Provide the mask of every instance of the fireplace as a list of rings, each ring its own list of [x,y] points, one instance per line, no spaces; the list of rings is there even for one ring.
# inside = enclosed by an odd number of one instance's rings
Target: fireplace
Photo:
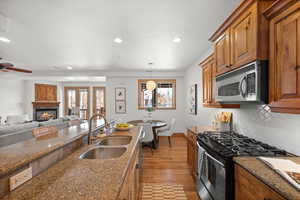
[[[58,113],[58,109],[54,108],[53,109],[47,108],[39,108],[37,109],[36,109],[35,113],[35,117],[36,121],[47,121],[51,119],[57,119]]]
[[[33,115],[34,121],[47,121],[51,119],[57,119],[59,115],[59,102],[33,102]]]

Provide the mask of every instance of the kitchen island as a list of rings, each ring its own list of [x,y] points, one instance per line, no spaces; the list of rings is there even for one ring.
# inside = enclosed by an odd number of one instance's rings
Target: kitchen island
[[[7,195],[3,197],[3,200],[21,199],[24,200],[43,200],[61,199],[68,200],[80,199],[84,200],[89,199],[94,199],[113,200],[118,198],[120,192],[132,159],[135,154],[142,128],[134,127],[130,130],[121,132],[113,132],[113,135],[128,135],[132,136],[132,140],[126,147],[125,153],[120,158],[106,159],[79,159],[80,155],[90,149],[94,145],[84,145],[74,152],[48,169],[33,178]]]

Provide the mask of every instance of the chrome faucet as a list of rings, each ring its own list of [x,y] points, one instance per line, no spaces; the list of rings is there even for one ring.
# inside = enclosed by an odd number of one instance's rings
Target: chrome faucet
[[[99,117],[104,119],[105,125],[104,123],[104,128],[107,128],[108,126],[107,120],[106,119],[104,115],[102,114],[94,114],[94,115],[90,117],[89,121],[89,125],[88,140],[88,144],[89,146],[92,142],[92,137],[91,139],[92,131],[92,122],[95,117]]]

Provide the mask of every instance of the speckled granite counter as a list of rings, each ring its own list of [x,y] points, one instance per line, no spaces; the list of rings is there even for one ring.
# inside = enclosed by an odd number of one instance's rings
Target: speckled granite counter
[[[245,169],[264,183],[280,194],[284,197],[289,200],[299,200],[300,198],[300,192],[282,178],[277,173],[272,170],[266,165],[256,158],[254,157],[236,157],[238,158],[234,158],[234,161],[243,168]],[[300,157],[289,157],[285,159],[289,159],[299,164],[300,164]]]
[[[87,122],[79,125],[72,126],[59,130],[59,131],[56,137],[45,139],[40,140],[35,138],[0,148],[0,177],[12,171],[21,166],[47,154],[59,148],[87,135],[89,127]],[[101,125],[99,120],[94,125],[95,127]]]
[[[115,200],[117,197],[125,177],[128,166],[132,157],[141,132],[139,127],[135,127],[127,132],[115,132],[114,134],[130,135],[133,137],[130,143],[127,147],[127,151],[119,158],[102,160],[98,159],[91,160],[89,159],[78,160],[79,155],[92,147],[86,145],[53,166],[44,172],[35,177],[3,198],[3,200],[55,200],[92,200],[96,199],[101,200]]]
[[[211,126],[195,126],[187,129],[189,130],[189,131],[195,134],[197,134],[202,133],[206,131],[210,131],[212,132],[217,131],[216,129]]]

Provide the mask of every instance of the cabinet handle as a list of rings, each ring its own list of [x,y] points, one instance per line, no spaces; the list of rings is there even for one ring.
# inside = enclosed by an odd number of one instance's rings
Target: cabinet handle
[[[270,198],[265,198],[262,200],[273,200]]]
[[[230,65],[227,65],[224,67],[229,68],[230,68]]]
[[[294,68],[296,72],[300,67],[300,66],[296,66]]]

